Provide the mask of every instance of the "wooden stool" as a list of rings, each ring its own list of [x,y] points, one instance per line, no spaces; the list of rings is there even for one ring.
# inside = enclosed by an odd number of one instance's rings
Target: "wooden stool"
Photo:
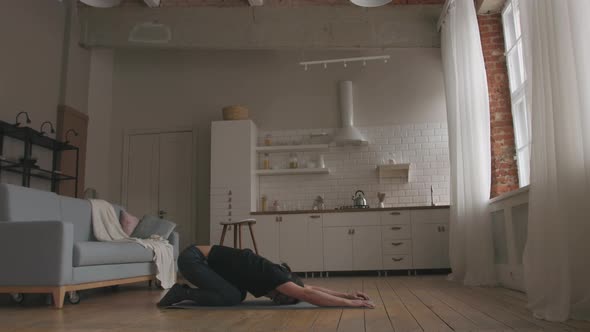
[[[241,225],[248,225],[250,233],[256,254],[258,254],[258,250],[252,226],[256,223],[256,219],[245,219],[240,221],[224,222],[219,223],[224,226],[223,227],[222,233],[220,241],[220,245],[223,245],[227,229],[230,226],[234,226],[234,248],[242,248],[242,240]]]

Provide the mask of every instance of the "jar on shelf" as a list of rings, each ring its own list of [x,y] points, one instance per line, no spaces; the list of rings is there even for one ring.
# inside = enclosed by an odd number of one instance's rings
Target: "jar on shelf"
[[[297,154],[293,153],[290,154],[289,163],[289,167],[290,169],[294,169],[298,168],[298,161]]]
[[[266,195],[262,195],[261,198],[261,205],[260,207],[262,212],[265,212],[267,209],[267,197]]]
[[[264,145],[267,146],[271,146],[272,144],[272,136],[270,134],[266,134],[268,135],[265,135],[264,140]]]
[[[269,153],[265,153],[262,162],[262,168],[266,170],[271,168],[270,165]]]

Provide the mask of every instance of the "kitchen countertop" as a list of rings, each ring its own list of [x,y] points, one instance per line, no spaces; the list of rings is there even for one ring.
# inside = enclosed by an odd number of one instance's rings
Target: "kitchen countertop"
[[[436,206],[416,206],[400,207],[378,208],[346,209],[336,209],[314,210],[301,210],[279,211],[250,212],[251,215],[266,215],[289,214],[315,214],[322,213],[361,212],[387,211],[406,210],[414,210],[437,209],[447,209],[451,206],[447,205],[438,205]]]

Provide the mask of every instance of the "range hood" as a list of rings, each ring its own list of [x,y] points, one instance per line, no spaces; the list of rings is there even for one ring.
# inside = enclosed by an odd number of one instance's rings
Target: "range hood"
[[[340,96],[340,100],[341,118],[342,126],[334,137],[333,143],[340,146],[347,145],[366,145],[369,143],[356,127],[354,127],[353,113],[353,90],[352,81],[341,81],[339,86]]]

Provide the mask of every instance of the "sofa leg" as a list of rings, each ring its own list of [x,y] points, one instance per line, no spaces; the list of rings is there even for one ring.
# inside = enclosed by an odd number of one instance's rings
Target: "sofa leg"
[[[54,289],[52,293],[54,307],[57,309],[62,309],[63,307],[66,292],[65,287],[58,287]]]

